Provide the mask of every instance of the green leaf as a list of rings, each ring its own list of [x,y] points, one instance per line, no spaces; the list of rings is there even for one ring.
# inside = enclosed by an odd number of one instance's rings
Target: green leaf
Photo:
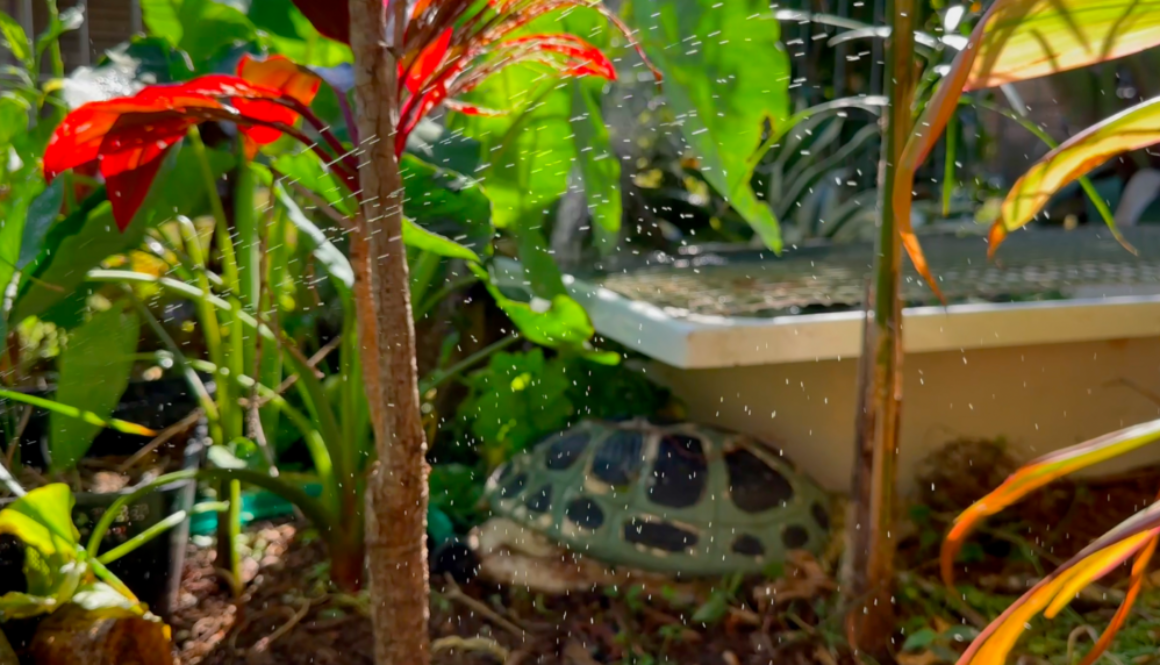
[[[0,95],[0,148],[5,148],[11,143],[12,139],[27,130],[29,115],[31,111],[31,104],[22,96],[12,92],[6,92]]]
[[[938,638],[938,634],[932,629],[928,628],[924,628],[908,636],[902,646],[902,651],[914,651],[926,648],[930,645]]]
[[[491,223],[491,202],[481,184],[477,181],[447,168],[436,166],[410,154],[405,154],[399,163],[405,190],[404,212],[406,216],[430,231],[453,237],[467,246],[458,251],[469,248],[477,253],[487,253],[492,232]]]
[[[27,35],[19,22],[7,13],[0,12],[0,36],[3,40],[4,44],[17,60],[27,68],[32,61],[32,46]]]
[[[346,256],[330,240],[321,229],[310,220],[296,203],[286,192],[283,186],[279,182],[274,189],[277,200],[286,208],[288,220],[297,228],[311,248],[312,253],[326,268],[331,277],[341,286],[340,290],[345,298],[349,298],[354,284],[353,270]]]
[[[231,5],[211,0],[141,0],[142,17],[151,34],[165,39],[173,46],[181,49],[188,54],[199,70],[205,70],[209,61],[228,47],[253,40],[256,34],[254,26],[242,11]]]
[[[0,511],[0,534],[9,534],[21,540],[25,545],[34,549],[44,556],[63,555],[74,556],[79,542],[79,534],[72,521],[73,495],[66,484],[55,483],[32,490]]]
[[[0,665],[20,665],[18,657],[14,650],[2,631],[0,631]],[[0,606],[3,603],[3,598],[0,598]],[[3,614],[3,608],[0,607],[0,614]]]
[[[582,348],[589,338],[594,334],[594,330],[583,308],[567,295],[558,295],[551,299],[534,298],[531,302],[519,302],[507,297],[493,282],[487,272],[478,266],[472,266],[473,271],[485,284],[496,303],[513,322],[524,336],[535,344],[556,348],[561,347]]]
[[[85,280],[88,271],[110,256],[124,252],[139,245],[147,230],[173,218],[176,210],[193,218],[207,210],[207,202],[194,151],[178,150],[168,155],[142,207],[124,232],[117,231],[109,204],[100,203],[87,215],[60,221],[50,229],[43,252],[34,265],[33,274],[39,281],[26,281],[14,305],[10,320],[20,321],[29,316],[43,314],[55,305],[71,297]],[[233,155],[218,151],[210,151],[209,156],[214,173],[220,177],[233,165]],[[76,311],[66,313],[75,317]]]
[[[324,166],[317,155],[310,150],[281,155],[272,163],[275,169],[301,186],[320,196],[337,211],[347,217],[352,217],[355,211],[356,201],[347,189]]]
[[[756,0],[689,0],[678,4],[655,0],[634,0],[635,28],[650,59],[664,72],[664,96],[677,117],[683,136],[702,161],[702,175],[741,215],[769,247],[780,251],[781,241],[778,224],[770,208],[757,199],[750,185],[753,174],[751,158],[760,146],[767,124],[779,128],[788,118],[788,86],[790,71],[787,55],[779,42],[779,24],[768,12],[768,3]]]
[[[610,251],[615,245],[621,225],[623,209],[620,186],[621,167],[617,156],[612,150],[608,127],[604,119],[601,104],[605,83],[601,80],[589,77],[575,81],[573,85],[573,108],[581,113],[572,117],[572,127],[576,151],[579,156],[586,197],[595,223],[597,243],[604,251]]]
[[[426,251],[448,258],[456,258],[476,262],[480,261],[479,256],[473,251],[449,239],[429,231],[404,218],[403,227],[403,241],[407,246]]]
[[[181,21],[180,13],[183,3],[175,0],[140,0],[140,6],[143,22],[151,35],[167,40],[172,46],[176,47],[181,43],[184,33],[184,28]]]
[[[322,37],[312,25],[290,0],[251,0],[247,15],[274,52],[284,55],[302,65],[329,67],[352,61],[351,49],[341,43]]]
[[[24,220],[20,250],[15,267],[20,271],[34,261],[41,251],[49,229],[58,216],[63,200],[65,179],[61,178],[56,180],[36,197],[29,206]]]
[[[95,414],[103,420],[108,420],[127,386],[140,331],[140,321],[135,311],[116,307],[94,314],[88,322],[70,332],[58,362],[59,375],[55,397],[57,401]],[[57,472],[72,469],[87,452],[101,427],[51,412],[49,446],[52,470]]]
[[[718,590],[712,593],[707,601],[697,608],[692,617],[692,621],[696,623],[714,624],[721,620],[728,612],[730,604],[730,595]]]

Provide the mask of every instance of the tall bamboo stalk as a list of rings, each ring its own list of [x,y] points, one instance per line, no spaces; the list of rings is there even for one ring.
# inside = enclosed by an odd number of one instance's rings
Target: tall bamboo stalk
[[[428,575],[426,549],[427,470],[425,460],[426,441],[422,429],[407,265],[402,236],[402,184],[393,145],[399,114],[397,86],[397,54],[389,44],[401,45],[406,2],[385,3],[381,0],[351,0],[351,45],[354,56],[359,135],[361,139],[360,176],[363,204],[351,246],[365,386],[375,435],[377,464],[368,481],[366,523],[368,564],[376,664],[381,665],[426,665],[429,661],[428,628]]]
[[[914,0],[891,0],[886,7],[892,30],[886,49],[886,93],[891,104],[885,118],[883,149],[879,175],[879,231],[872,283],[868,303],[859,381],[859,408],[856,433],[852,499],[847,528],[847,545],[842,587],[849,610],[846,627],[852,647],[878,657],[888,654],[895,625],[892,595],[895,549],[894,510],[902,394],[902,326],[900,294],[902,248],[890,196],[895,178],[895,168],[913,124],[911,107],[917,74],[914,58]]]

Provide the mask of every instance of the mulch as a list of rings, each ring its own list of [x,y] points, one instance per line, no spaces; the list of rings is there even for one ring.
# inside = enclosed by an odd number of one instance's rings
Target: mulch
[[[720,620],[706,624],[692,620],[697,607],[675,605],[659,595],[591,593],[546,597],[471,581],[459,586],[449,579],[433,579],[430,628],[436,665],[583,665],[671,662],[692,665],[846,665],[856,662],[843,648],[834,588],[815,579],[789,580],[805,593],[782,593],[792,600],[771,606],[752,593],[741,592]],[[223,589],[213,568],[213,549],[190,546],[182,584],[181,607],[169,621],[182,665],[371,665],[371,628],[364,600],[327,593],[324,548],[303,524],[264,524],[252,529],[245,595],[237,605]],[[994,594],[1016,595],[1036,580],[1037,566],[1052,567],[1125,518],[1154,501],[1160,482],[1160,467],[1110,479],[1059,483],[991,520],[976,540],[982,544],[981,558],[963,568],[964,580]],[[900,565],[925,588],[937,588],[937,546],[914,529],[900,546]],[[989,479],[961,492],[945,477],[944,493],[919,497],[929,515],[927,529],[944,530],[952,516],[992,483]],[[995,452],[966,448],[957,451],[1002,470],[1004,462]],[[1107,588],[1123,582],[1123,572],[1104,580]],[[961,468],[943,463],[933,468]],[[1011,556],[1017,550],[1031,556]]]

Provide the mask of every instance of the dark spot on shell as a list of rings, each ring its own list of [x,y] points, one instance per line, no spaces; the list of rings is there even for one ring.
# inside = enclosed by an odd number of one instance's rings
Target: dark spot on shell
[[[741,510],[747,513],[758,513],[782,506],[794,497],[793,487],[785,477],[752,452],[742,449],[738,449],[728,452],[725,457],[730,483],[730,494],[735,505]]]
[[[549,444],[545,456],[545,465],[549,470],[560,471],[570,468],[586,449],[589,442],[590,436],[586,431],[561,435]]]
[[[753,536],[748,534],[740,534],[733,542],[730,549],[735,553],[747,556],[759,557],[765,555],[765,550],[764,546],[760,540]]]
[[[653,481],[649,491],[649,499],[657,505],[674,508],[686,508],[697,504],[703,496],[707,483],[707,462],[704,452],[702,442],[698,439],[682,435],[668,435],[661,440],[656,461],[653,470]]]
[[[624,538],[630,543],[671,552],[683,552],[696,545],[699,539],[696,533],[667,522],[654,522],[635,518],[624,524]]]
[[[809,541],[809,532],[804,527],[796,525],[792,525],[785,528],[782,534],[782,541],[786,548],[791,550],[800,549],[806,546]]]
[[[527,483],[528,477],[526,473],[519,473],[505,482],[500,486],[499,493],[500,497],[504,499],[509,499],[518,496],[525,488]]]
[[[552,501],[552,492],[553,488],[551,484],[546,484],[526,499],[526,504],[529,511],[538,514],[542,514],[547,512],[551,509]]]
[[[597,530],[603,525],[605,519],[604,512],[594,500],[586,497],[581,497],[571,501],[567,506],[565,512],[567,518],[576,525],[587,530]]]
[[[641,432],[620,430],[615,432],[600,444],[593,458],[591,474],[608,485],[617,486],[629,485],[638,476],[642,463],[643,438]]]
[[[816,502],[811,507],[811,514],[816,523],[824,530],[829,530],[831,526],[830,518],[828,512],[824,506]]]

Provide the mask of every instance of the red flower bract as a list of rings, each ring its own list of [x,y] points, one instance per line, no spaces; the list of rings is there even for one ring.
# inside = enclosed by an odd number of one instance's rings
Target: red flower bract
[[[590,8],[601,13],[634,45],[643,58],[643,52],[631,37],[626,26],[598,0],[487,0],[408,0],[399,67],[400,124],[395,139],[396,154],[402,154],[407,137],[425,115],[441,103],[453,110],[477,114],[495,113],[456,100],[491,75],[513,64],[530,61],[546,66],[562,77],[595,76],[611,80],[616,78],[615,69],[603,53],[582,38],[569,34],[541,34],[510,37],[514,32],[545,14],[569,9]],[[294,0],[296,5],[321,34],[349,44],[349,8],[342,2],[339,7],[329,0]],[[385,11],[395,11],[393,2],[384,0]],[[654,75],[659,80],[659,72],[653,68]]]
[[[52,134],[43,159],[44,175],[49,183],[66,170],[96,164],[98,173],[104,178],[115,221],[122,231],[128,226],[141,205],[166,153],[196,124],[212,120],[236,122],[247,143],[247,151],[252,154],[258,145],[276,140],[285,129],[289,129],[318,90],[318,81],[310,82],[311,74],[280,57],[260,61],[243,57],[238,69],[240,76],[210,75],[179,84],[148,86],[133,96],[86,104],[69,113]]]

